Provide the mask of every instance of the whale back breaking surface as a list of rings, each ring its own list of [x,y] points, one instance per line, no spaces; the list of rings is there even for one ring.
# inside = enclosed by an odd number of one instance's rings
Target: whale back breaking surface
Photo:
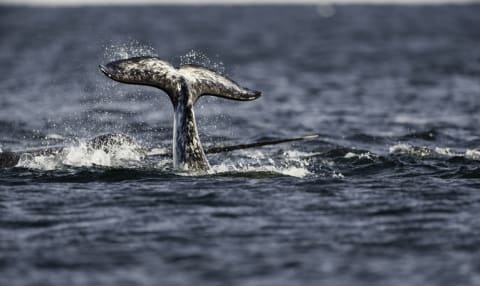
[[[0,153],[0,168],[10,168],[16,166],[20,158],[20,155],[13,152],[4,152]]]
[[[234,81],[223,75],[205,67],[196,65],[183,65],[177,68],[157,57],[135,57],[108,63],[104,66],[100,64],[100,70],[111,79],[123,83],[153,86],[165,91],[171,99],[174,109],[173,148],[173,164],[175,169],[185,171],[207,171],[210,167],[199,138],[193,107],[200,96],[209,95],[240,101],[248,101],[253,100],[261,96],[261,92],[242,87]]]

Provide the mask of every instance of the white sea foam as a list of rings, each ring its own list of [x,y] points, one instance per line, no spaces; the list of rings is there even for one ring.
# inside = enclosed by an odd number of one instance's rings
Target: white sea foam
[[[30,169],[47,170],[53,170],[57,169],[61,167],[61,163],[58,159],[58,154],[48,155],[42,155],[36,156],[26,153],[21,155],[18,164],[17,162],[17,167],[21,167]]]
[[[141,161],[144,156],[138,149],[136,145],[125,144],[110,146],[107,151],[102,149],[92,149],[86,143],[82,143],[77,146],[69,147],[64,150],[63,164],[78,167],[87,167],[97,165],[97,166],[116,167],[125,167],[126,162]]]
[[[436,154],[445,156],[449,157],[461,155],[454,152],[449,148],[434,147],[434,151]]]
[[[143,159],[145,154],[139,149],[137,144],[125,142],[123,144],[108,146],[108,149],[94,149],[83,140],[76,145],[63,148],[62,150],[56,153],[46,155],[22,154],[18,163],[17,166],[31,169],[50,170],[60,169],[64,166],[85,167],[97,166],[110,167],[129,167],[132,163],[139,162]]]
[[[405,143],[401,143],[389,147],[389,153],[393,154],[396,153],[409,153],[407,152],[411,149],[411,145]]]
[[[267,172],[276,173],[280,174],[299,178],[303,178],[307,176],[312,174],[309,170],[303,167],[288,166],[282,167],[283,166],[267,165],[259,165],[249,164],[244,162],[235,164],[223,163],[219,165],[213,165],[210,174],[217,174],[235,172],[243,173],[244,172]]]
[[[438,147],[430,148],[422,146],[423,147],[413,146],[408,144],[403,143],[394,145],[389,148],[389,154],[407,154],[420,157],[438,156],[443,157],[463,157],[467,159],[474,160],[480,160],[480,150],[472,149],[468,149],[463,152],[461,151],[455,151],[450,148],[446,147]]]
[[[404,143],[400,143],[389,147],[389,153],[392,154],[408,154],[416,156],[423,157],[430,156],[435,153],[432,149],[425,147],[419,147]]]
[[[66,166],[79,167],[90,167],[97,166],[108,167],[135,168],[146,164],[142,162],[146,155],[169,155],[169,148],[155,148],[146,153],[140,150],[137,144],[130,142],[124,142],[121,144],[108,146],[106,149],[100,148],[95,149],[85,141],[80,141],[78,144],[66,147],[55,153],[46,155],[22,154],[17,166],[26,168],[42,170],[52,170],[61,169]],[[243,173],[258,172],[270,172],[295,177],[302,178],[313,174],[308,168],[309,164],[308,157],[316,153],[311,153],[292,150],[284,152],[281,156],[276,155],[272,156],[259,150],[242,150],[236,153],[240,156],[229,157],[224,161],[217,164],[213,164],[209,174],[217,174],[233,172]],[[158,158],[153,168],[161,170],[166,170],[171,169],[171,158]],[[180,175],[199,175],[194,173],[180,173]],[[332,174],[336,176],[339,174]]]
[[[344,175],[338,172],[333,172],[332,176],[333,178],[342,179],[344,178]]]
[[[480,160],[480,150],[472,149],[467,149],[465,153],[465,157],[468,159],[475,160]]]
[[[243,156],[256,160],[261,160],[266,158],[266,155],[260,150],[239,150],[241,151],[237,152]]]
[[[211,174],[217,174],[233,172],[270,172],[295,177],[302,178],[314,174],[309,170],[310,164],[308,158],[319,153],[304,152],[296,150],[290,150],[283,152],[280,157],[278,154],[272,155],[261,150],[241,150],[236,152],[241,156],[229,158],[224,161],[212,166]]]
[[[362,159],[373,159],[373,158],[375,155],[369,152],[359,153],[348,152],[348,153],[344,155],[344,158],[349,159],[355,158]]]
[[[320,152],[306,152],[295,150],[288,150],[284,152],[283,155],[289,158],[294,158],[298,159],[302,158],[306,158],[314,156],[321,154]]]

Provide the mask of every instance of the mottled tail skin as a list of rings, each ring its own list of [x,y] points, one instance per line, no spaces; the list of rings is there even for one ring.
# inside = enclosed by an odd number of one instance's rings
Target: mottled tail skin
[[[183,171],[204,172],[208,171],[210,167],[198,135],[193,106],[201,96],[210,95],[238,101],[248,101],[256,99],[261,96],[261,92],[252,90],[242,87],[234,81],[207,68],[194,65],[184,65],[177,68],[156,57],[136,57],[108,63],[104,66],[100,64],[100,69],[105,75],[114,80],[122,83],[146,85],[159,88],[167,93],[171,100],[174,108],[173,151],[173,161],[174,169]]]

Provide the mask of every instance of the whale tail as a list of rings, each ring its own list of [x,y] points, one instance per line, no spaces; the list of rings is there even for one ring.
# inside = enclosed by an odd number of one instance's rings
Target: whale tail
[[[192,100],[194,104],[200,96],[211,95],[233,100],[244,101],[254,100],[261,96],[261,92],[242,87],[237,83],[227,77],[205,67],[197,65],[182,65],[178,68],[156,57],[135,57],[131,58],[115,61],[99,66],[100,70],[111,79],[123,83],[145,85],[156,87],[166,92],[174,103],[178,100],[175,95],[185,86],[187,86]]]
[[[242,87],[232,80],[214,71],[204,67],[193,65],[182,65],[178,69],[156,57],[136,57],[112,62],[104,66],[100,64],[100,70],[111,79],[124,83],[153,86],[161,89],[167,93],[170,98],[174,108],[173,153],[174,168],[189,171],[207,171],[210,167],[201,144],[196,124],[193,107],[200,96],[211,95],[234,100],[246,101],[253,100],[259,97],[262,93]]]
[[[192,88],[198,97],[206,95],[210,95],[238,101],[247,101],[254,100],[261,96],[261,92],[243,87],[231,79],[212,70],[198,65],[183,65],[178,69],[182,74],[191,80]]]

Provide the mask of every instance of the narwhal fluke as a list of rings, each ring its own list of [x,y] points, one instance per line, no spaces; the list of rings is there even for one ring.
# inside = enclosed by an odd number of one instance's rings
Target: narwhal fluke
[[[129,59],[119,60],[100,66],[100,70],[111,79],[124,83],[146,85],[159,88],[167,93],[170,98],[174,108],[173,145],[173,164],[175,169],[187,171],[207,171],[210,167],[199,138],[193,107],[200,96],[207,95],[212,95],[234,100],[245,101],[257,99],[261,94],[260,92],[244,88],[232,80],[214,71],[204,67],[195,65],[183,65],[178,68],[156,57],[135,57]]]

